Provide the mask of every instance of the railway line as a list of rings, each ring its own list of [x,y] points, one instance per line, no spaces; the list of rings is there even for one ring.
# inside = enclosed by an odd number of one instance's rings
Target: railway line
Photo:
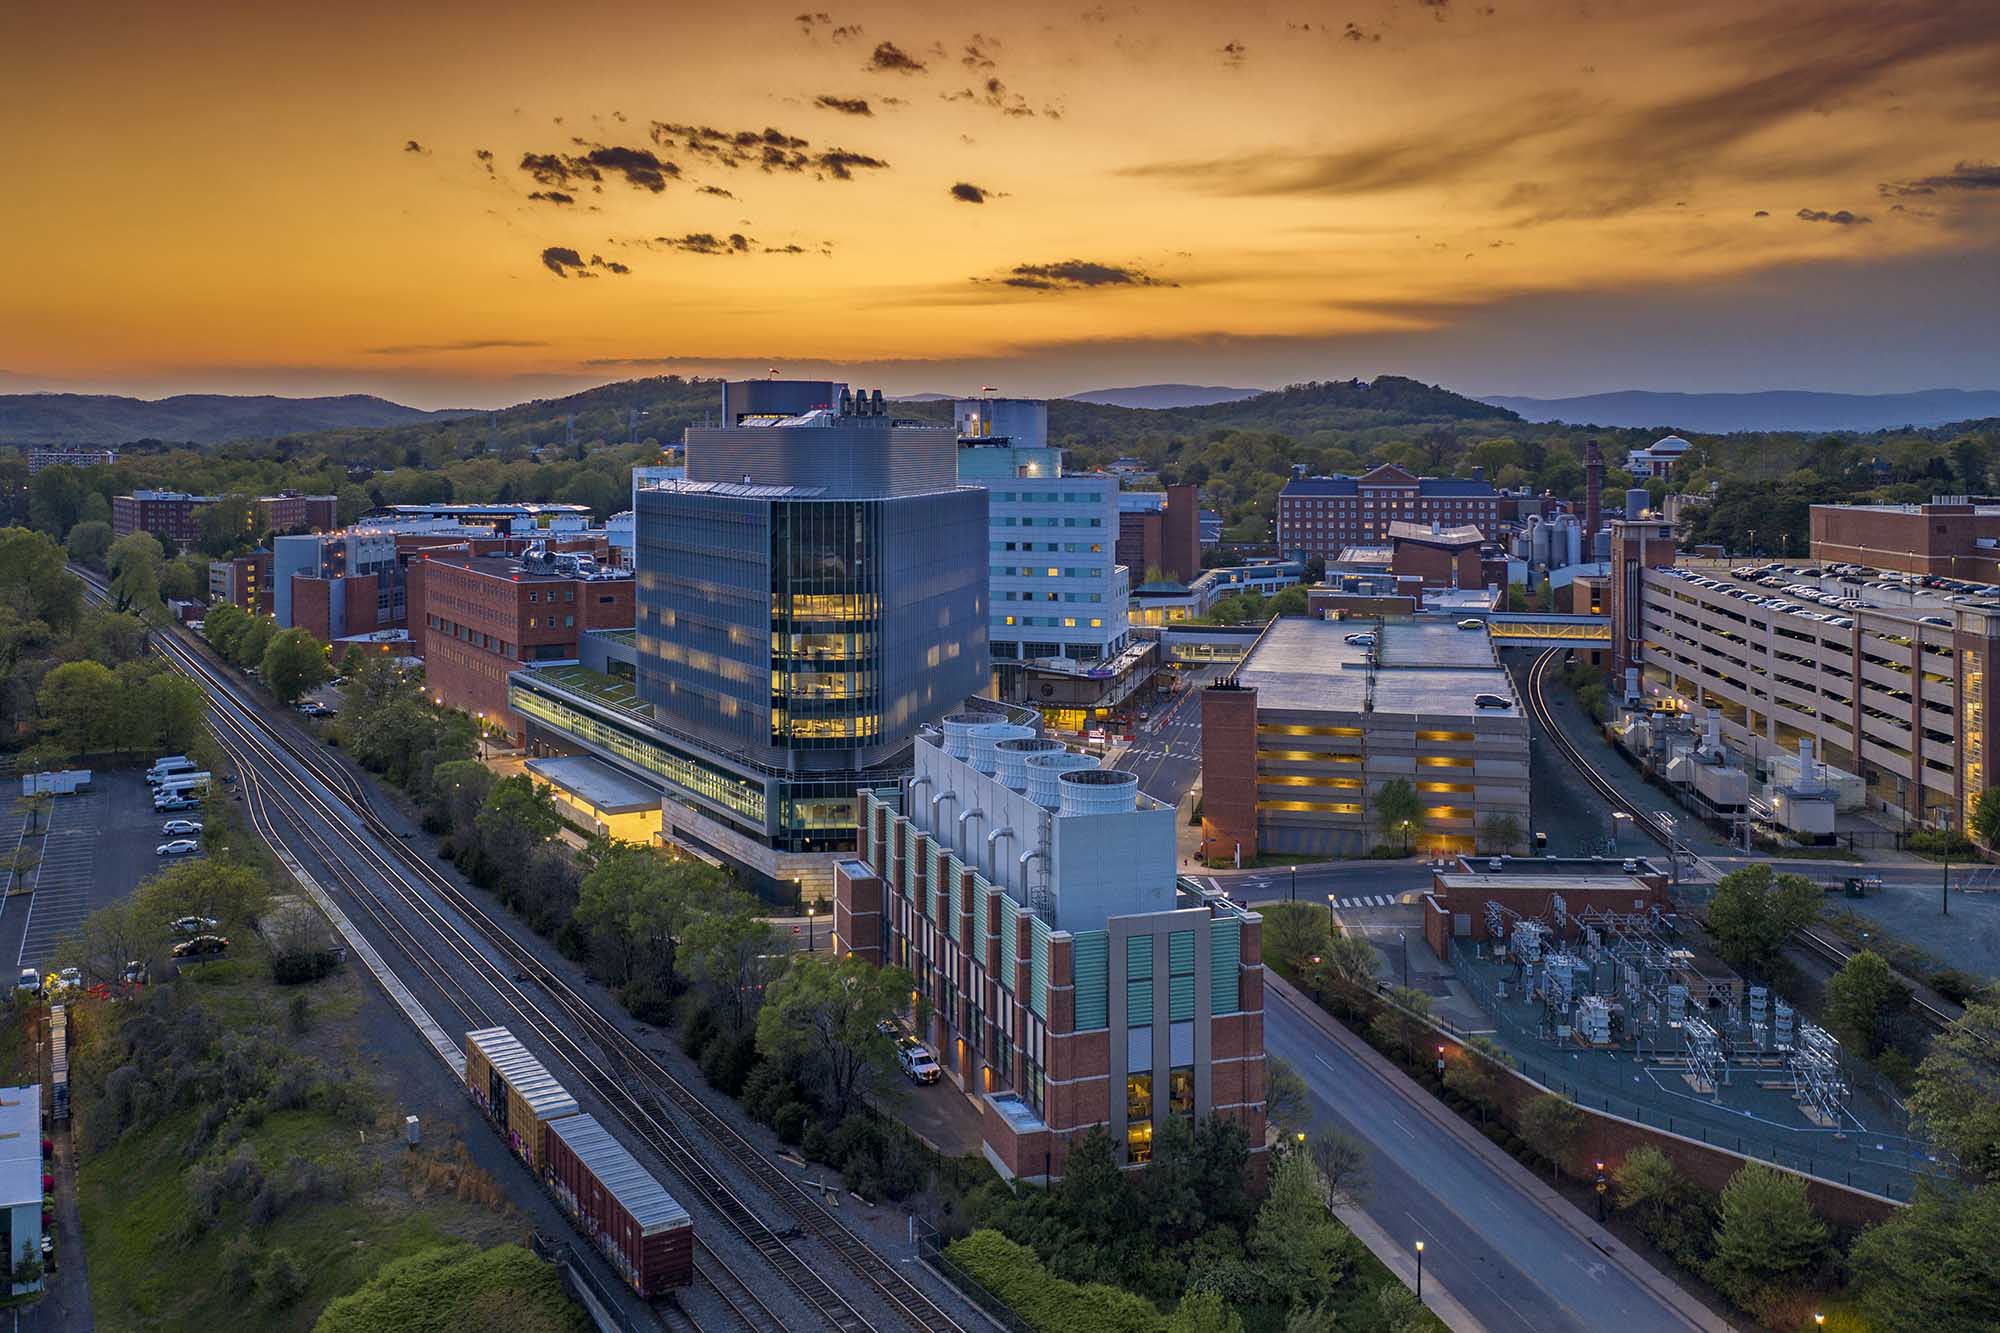
[[[1652,815],[1627,797],[1591,765],[1582,752],[1559,727],[1546,699],[1547,673],[1560,658],[1563,650],[1553,649],[1540,654],[1529,668],[1527,694],[1529,709],[1542,732],[1586,781],[1615,810],[1629,815],[1636,827],[1645,832],[1652,840],[1671,852],[1671,837],[1655,823]],[[1794,944],[1838,969],[1852,954],[1839,940],[1809,926],[1795,933]],[[1912,994],[1912,1003],[1927,1023],[1940,1030],[1950,1026],[1957,1017],[1920,992]]]
[[[451,967],[395,909],[400,904],[497,997],[514,1018],[560,1055],[581,1082],[603,1097],[626,1129],[661,1155],[688,1189],[802,1299],[806,1309],[842,1333],[871,1333],[879,1327],[793,1243],[807,1236],[879,1298],[890,1313],[911,1328],[963,1333],[964,1326],[862,1240],[584,997],[539,961],[449,877],[418,854],[373,810],[363,781],[334,761],[267,724],[218,670],[168,632],[154,638],[169,663],[202,685],[216,705],[209,716],[217,737],[255,793],[252,820],[263,837],[280,839],[272,811],[284,814],[358,904],[463,1017],[488,1022],[497,1015],[450,976]],[[783,1332],[792,1325],[712,1247],[697,1241],[697,1280],[745,1329]],[[779,1232],[711,1164],[717,1149],[796,1224]],[[705,1142],[695,1143],[666,1114],[670,1106]],[[103,586],[85,574],[86,587],[101,600]],[[466,925],[439,909],[433,893]],[[336,839],[356,860],[350,863],[333,844]],[[676,1323],[692,1317],[675,1309]]]

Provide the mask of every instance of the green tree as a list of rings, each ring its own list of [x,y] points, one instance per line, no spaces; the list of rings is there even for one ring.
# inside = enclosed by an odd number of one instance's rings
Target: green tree
[[[1848,1262],[1866,1314],[1881,1333],[1980,1333],[2000,1327],[2000,1249],[1992,1241],[2000,1232],[2000,1184],[1966,1185],[1924,1181],[1907,1205],[1861,1235],[1852,1246]]]
[[[1494,1108],[1502,1078],[1498,1061],[1504,1057],[1499,1047],[1488,1037],[1479,1036],[1469,1040],[1465,1047],[1447,1060],[1444,1076],[1446,1089],[1470,1102],[1478,1109],[1482,1123]]]
[[[1385,782],[1374,794],[1372,801],[1377,838],[1385,843],[1394,840],[1407,852],[1414,834],[1421,833],[1422,809],[1416,790],[1408,779],[1397,777]]]
[[[1325,1202],[1329,1208],[1357,1205],[1366,1198],[1370,1185],[1370,1150],[1362,1140],[1337,1129],[1323,1127],[1307,1136],[1307,1150],[1317,1171]]]
[[[645,846],[616,843],[582,879],[575,920],[591,941],[592,955],[609,978],[619,985],[634,981],[665,982],[675,977],[682,934],[702,907],[721,898],[728,885],[717,870],[693,859],[672,860]],[[513,779],[504,779],[494,787],[496,795]],[[482,827],[489,815],[481,814]]]
[[[1705,1263],[1714,1225],[1704,1192],[1676,1168],[1665,1152],[1647,1143],[1633,1148],[1612,1172],[1617,1208],[1632,1214],[1642,1233],[1688,1269],[1697,1271]]]
[[[1268,1056],[1266,1064],[1265,1089],[1265,1109],[1268,1122],[1282,1130],[1291,1131],[1302,1129],[1311,1119],[1310,1091],[1303,1077],[1287,1062],[1276,1056]]]
[[[109,728],[118,712],[119,683],[116,674],[95,661],[69,662],[48,671],[37,694],[37,703],[48,734],[64,749],[79,756],[95,748],[109,748]]]
[[[1972,832],[1980,843],[1990,848],[2000,841],[2000,787],[1990,787],[1980,793],[1970,822]]]
[[[1935,1143],[1955,1155],[1966,1168],[1990,1179],[2000,1178],[2000,996],[1991,990],[1969,1002],[1961,1018],[1932,1039],[1931,1048],[1919,1067],[1909,1107]]]
[[[16,798],[15,805],[24,815],[26,822],[26,833],[32,835],[38,832],[53,803],[54,797],[52,793],[44,791],[21,795]]]
[[[1244,1322],[1240,1314],[1227,1306],[1220,1295],[1212,1292],[1192,1292],[1185,1296],[1165,1324],[1166,1333],[1243,1333]]]
[[[198,544],[204,554],[215,557],[226,557],[255,545],[259,534],[260,520],[255,496],[243,493],[234,493],[221,496],[201,508],[198,519]]]
[[[475,831],[477,816],[498,777],[491,769],[476,760],[460,760],[438,765],[434,770],[430,786],[429,803],[431,810],[438,816],[447,832],[461,836]]]
[[[1478,827],[1480,845],[1486,852],[1506,854],[1518,851],[1523,841],[1523,835],[1519,820],[1510,813],[1495,813],[1481,820]]]
[[[16,527],[0,529],[0,605],[5,605],[19,622],[40,622],[56,634],[66,634],[75,626],[82,609],[82,583],[67,570],[65,552],[44,534]],[[49,469],[42,475],[67,469]]]
[[[754,1018],[778,951],[775,930],[761,916],[755,903],[743,895],[732,895],[696,914],[685,930],[681,949],[689,974],[703,987],[714,1007],[727,1018],[733,1028],[741,1029]]]
[[[884,1086],[897,1063],[892,1042],[879,1028],[906,1004],[914,982],[908,972],[898,967],[879,968],[852,954],[836,960],[820,955],[793,955],[787,970],[770,984],[757,1023],[757,1047],[769,1058],[789,1061],[811,1071],[812,1082],[834,1119],[843,1118],[863,1093]]]
[[[1870,1058],[1880,1050],[1882,1025],[1892,1012],[1908,1001],[1909,991],[1897,981],[1887,963],[1874,951],[1863,949],[1849,956],[1826,986],[1822,1017],[1827,1027],[1845,1043]]]
[[[233,664],[244,669],[255,668],[261,671],[262,663],[269,646],[279,633],[273,616],[252,616],[232,638],[228,655]]]
[[[72,561],[97,569],[103,569],[112,541],[112,528],[108,522],[81,522],[72,527],[65,544],[68,556]]]
[[[1327,1206],[1327,1187],[1309,1154],[1295,1149],[1279,1151],[1273,1164],[1269,1190],[1257,1214],[1249,1245],[1273,1294],[1286,1306],[1311,1304],[1348,1275],[1358,1257],[1356,1240],[1332,1218]]]
[[[1721,957],[1736,966],[1755,970],[1769,965],[1795,932],[1817,917],[1823,893],[1811,880],[1795,874],[1774,875],[1769,864],[1758,863],[1730,872],[1720,879],[1708,908],[1708,927]]]
[[[324,683],[331,675],[326,646],[304,628],[281,630],[272,636],[262,655],[261,663],[264,680],[281,702],[291,704],[305,693]]]
[[[160,542],[148,532],[134,532],[113,543],[108,550],[106,560],[114,609],[121,611],[132,610],[144,614],[160,611],[159,577],[166,556]]]
[[[1568,1098],[1553,1092],[1536,1095],[1521,1108],[1518,1126],[1520,1137],[1549,1162],[1555,1174],[1560,1175],[1566,1159],[1582,1139],[1585,1128],[1585,1114]]]
[[[1306,902],[1277,902],[1259,906],[1264,921],[1262,938],[1266,959],[1295,974],[1307,967],[1315,955],[1323,956],[1330,939],[1332,920],[1330,909],[1324,903]]]
[[[82,471],[69,467],[46,468],[29,479],[29,519],[35,528],[60,542],[79,520],[87,493]]]
[[[257,919],[270,900],[270,886],[263,876],[247,866],[212,858],[178,864],[145,882],[136,898],[158,931],[166,922],[190,915],[216,919],[224,929],[246,927]]]
[[[145,687],[145,710],[154,727],[156,743],[169,752],[188,752],[204,734],[208,702],[206,693],[196,681],[167,670],[159,670],[152,675]]]
[[[1372,991],[1380,961],[1379,953],[1366,937],[1358,934],[1341,933],[1327,940],[1320,953],[1321,961],[1311,973],[1314,984],[1338,989]]]
[[[1396,987],[1389,992],[1389,1002],[1370,1021],[1369,1034],[1378,1044],[1398,1054],[1407,1062],[1418,1063],[1434,1042],[1434,1031],[1427,1021],[1431,1011],[1430,995],[1412,988]]]
[[[1812,1212],[1803,1178],[1753,1161],[1738,1171],[1723,1189],[1718,1206],[1718,1218],[1708,1276],[1725,1294],[1747,1309],[1761,1292],[1801,1283],[1825,1256],[1828,1236],[1826,1225]]]

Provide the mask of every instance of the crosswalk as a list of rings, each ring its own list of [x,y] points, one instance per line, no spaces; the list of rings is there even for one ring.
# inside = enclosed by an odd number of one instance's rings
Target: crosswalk
[[[1328,901],[1337,910],[1352,910],[1366,908],[1380,908],[1399,905],[1400,899],[1397,894],[1382,894],[1345,897],[1339,897],[1329,894]]]

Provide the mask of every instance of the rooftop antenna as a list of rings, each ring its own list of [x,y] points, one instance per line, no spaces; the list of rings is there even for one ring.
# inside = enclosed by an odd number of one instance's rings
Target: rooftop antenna
[[[767,370],[768,377],[772,379],[776,379],[780,373],[779,368],[772,367]]]

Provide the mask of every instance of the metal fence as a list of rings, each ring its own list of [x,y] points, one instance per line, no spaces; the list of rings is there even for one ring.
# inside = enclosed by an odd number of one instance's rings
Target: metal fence
[[[946,1254],[942,1236],[934,1226],[921,1219],[913,1219],[914,1237],[919,1258],[932,1267],[966,1298],[997,1324],[1011,1333],[1035,1333],[1034,1329],[977,1279],[953,1262]]]

